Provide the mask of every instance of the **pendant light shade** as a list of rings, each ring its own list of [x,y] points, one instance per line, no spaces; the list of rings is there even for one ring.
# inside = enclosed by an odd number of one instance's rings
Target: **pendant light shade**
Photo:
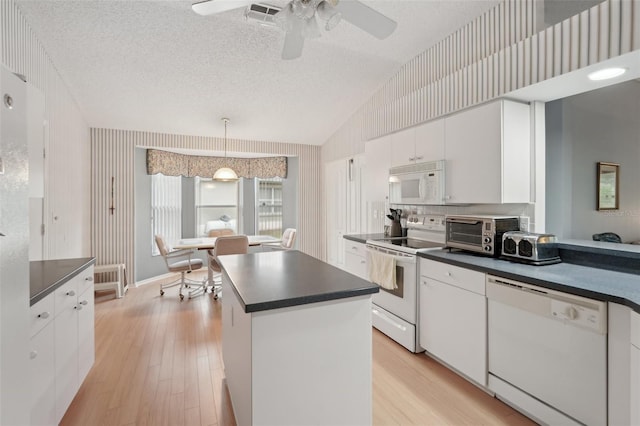
[[[217,181],[224,181],[226,182],[238,180],[238,176],[234,170],[228,167],[222,167],[214,173],[213,179]],[[222,118],[225,127],[224,142],[224,149],[225,153],[224,157],[226,161],[227,156],[226,151],[227,153],[227,125],[230,120],[227,118]]]

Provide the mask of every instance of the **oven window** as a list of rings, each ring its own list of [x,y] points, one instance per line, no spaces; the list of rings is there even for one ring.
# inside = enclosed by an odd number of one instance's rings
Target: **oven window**
[[[447,223],[448,236],[448,240],[463,243],[480,246],[482,245],[483,226],[483,222],[479,221],[477,224],[459,223],[451,222]]]
[[[404,298],[404,267],[396,265],[396,282],[397,288],[393,290],[389,290],[382,287],[380,287],[380,290],[384,291],[393,295],[400,298]]]

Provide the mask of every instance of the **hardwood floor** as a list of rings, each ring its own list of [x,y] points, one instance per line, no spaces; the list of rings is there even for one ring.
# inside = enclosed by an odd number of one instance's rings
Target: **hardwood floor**
[[[177,288],[168,289],[162,298],[157,284],[130,289],[123,299],[114,299],[113,292],[97,292],[96,297],[96,361],[62,421],[62,425],[232,425],[235,421],[224,379],[221,348],[221,305],[208,294],[180,302],[177,296]],[[533,424],[530,420],[474,386],[423,354],[412,354],[374,329],[373,341],[373,424],[378,425],[422,425]]]

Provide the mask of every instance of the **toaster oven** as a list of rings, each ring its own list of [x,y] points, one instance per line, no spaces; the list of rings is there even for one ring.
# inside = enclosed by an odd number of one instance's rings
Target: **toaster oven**
[[[515,216],[471,215],[447,215],[445,218],[446,230],[446,248],[456,248],[479,253],[491,256],[500,256],[502,245],[502,235],[508,231],[519,230],[519,218]]]

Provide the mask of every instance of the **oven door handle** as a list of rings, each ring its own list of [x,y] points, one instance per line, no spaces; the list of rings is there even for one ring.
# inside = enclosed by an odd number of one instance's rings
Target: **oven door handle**
[[[413,264],[416,263],[416,256],[410,255],[405,256],[399,255],[395,255],[394,253],[390,253],[386,251],[374,249],[367,246],[367,251],[370,252],[374,252],[394,257],[396,261],[396,263],[409,263]]]

